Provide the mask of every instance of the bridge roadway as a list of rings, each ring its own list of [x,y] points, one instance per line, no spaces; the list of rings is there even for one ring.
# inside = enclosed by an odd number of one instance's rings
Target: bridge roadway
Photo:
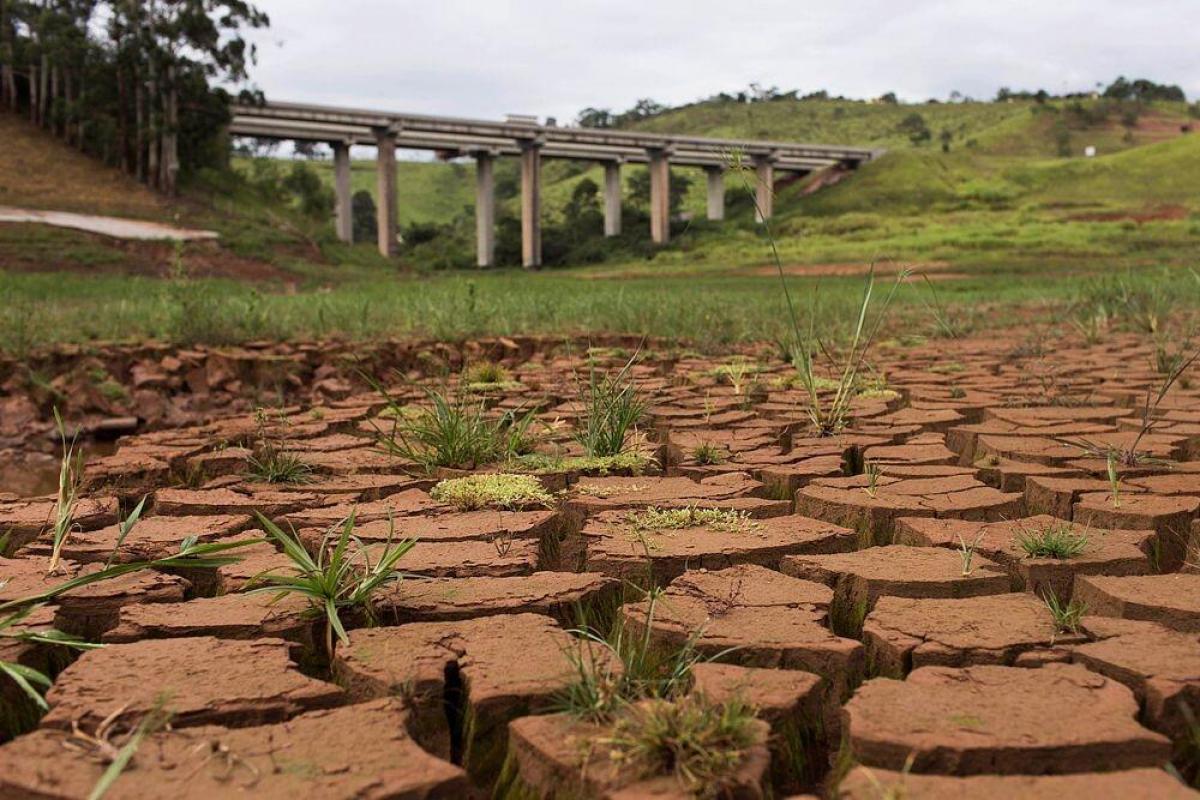
[[[494,161],[497,157],[518,156],[521,166],[522,263],[529,269],[541,266],[541,159],[576,159],[604,164],[604,233],[611,237],[621,233],[621,164],[647,164],[650,177],[651,237],[656,244],[669,242],[669,171],[671,164],[704,168],[707,176],[707,218],[724,218],[724,173],[738,157],[755,171],[756,205],[760,218],[771,217],[776,171],[804,174],[827,168],[853,169],[879,155],[881,151],[864,148],[755,140],[721,139],[680,135],[539,125],[534,118],[512,117],[503,122],[353,109],[284,102],[270,102],[263,105],[236,105],[229,134],[262,139],[328,143],[334,153],[337,234],[344,242],[352,239],[350,168],[350,146],[376,146],[379,248],[384,255],[393,255],[397,239],[395,149],[433,150],[445,157],[472,156],[476,161],[476,200],[477,262],[482,268],[494,265],[495,241]]]

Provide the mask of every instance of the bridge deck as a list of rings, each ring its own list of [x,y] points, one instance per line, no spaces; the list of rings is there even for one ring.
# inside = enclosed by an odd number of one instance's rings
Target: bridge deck
[[[604,196],[605,236],[620,234],[622,209],[619,173],[622,162],[649,165],[651,240],[664,245],[670,237],[670,165],[706,167],[709,219],[724,219],[723,171],[738,153],[754,171],[756,217],[762,221],[772,216],[775,171],[806,173],[834,166],[853,169],[877,156],[881,151],[856,147],[744,139],[726,139],[617,130],[549,126],[521,120],[491,121],[271,101],[263,105],[236,105],[229,132],[236,136],[329,143],[334,151],[337,232],[344,241],[352,240],[351,211],[350,145],[376,146],[378,245],[382,254],[391,255],[396,243],[395,148],[433,150],[451,156],[473,156],[477,159],[476,184],[477,256],[480,267],[493,265],[495,250],[495,200],[493,164],[494,156],[520,156],[521,178],[522,261],[527,268],[541,265],[541,158],[586,160],[605,163]]]
[[[740,152],[750,159],[770,158],[777,169],[806,172],[836,164],[854,167],[878,155],[878,151],[867,148],[744,139],[730,139],[598,129],[556,127],[509,121],[492,121],[343,108],[273,101],[263,106],[237,105],[230,129],[231,134],[263,138],[375,145],[380,130],[395,135],[397,148],[430,149],[465,155],[485,153],[514,156],[531,143],[541,146],[543,157],[640,163],[649,161],[648,151],[665,151],[673,165],[724,167],[733,152]]]

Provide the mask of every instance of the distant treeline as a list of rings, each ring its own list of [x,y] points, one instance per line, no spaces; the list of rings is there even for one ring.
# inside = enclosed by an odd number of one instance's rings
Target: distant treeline
[[[834,96],[824,89],[802,94],[797,90],[782,90],[775,86],[766,87],[752,82],[747,89],[733,93],[722,92],[696,101],[675,106],[668,106],[647,98],[638,100],[633,107],[623,112],[613,112],[608,109],[589,107],[579,112],[576,119],[577,126],[589,128],[618,128],[668,112],[706,104],[723,103],[754,103],[788,101],[835,101],[892,104],[900,103],[895,92],[887,92],[868,100]],[[1186,94],[1178,85],[1162,84],[1146,79],[1129,79],[1121,76],[1102,90],[1053,94],[1044,89],[1031,90],[1015,90],[1005,87],[999,89],[993,101],[1026,100],[1043,103],[1053,100],[1078,100],[1098,96],[1112,100],[1141,103],[1155,101],[1187,102]],[[945,102],[977,102],[975,99],[953,90]],[[944,102],[936,98],[930,98],[926,103],[933,104]]]
[[[243,37],[244,30],[268,26],[268,17],[250,3],[239,0],[0,0],[0,107],[27,114],[30,120],[86,152],[117,166],[155,188],[173,194],[181,173],[223,160],[228,150],[219,133],[229,118],[230,92],[213,84],[237,85],[248,79],[247,69],[254,62],[254,49]]]

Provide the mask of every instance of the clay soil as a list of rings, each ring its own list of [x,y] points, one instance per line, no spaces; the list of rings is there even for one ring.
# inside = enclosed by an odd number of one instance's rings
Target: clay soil
[[[1113,334],[1101,344],[1038,353],[1005,335],[882,348],[872,356],[890,391],[858,396],[850,426],[832,437],[809,431],[802,393],[767,347],[735,354],[758,365],[737,388],[727,378],[733,354],[705,357],[646,344],[633,374],[649,408],[630,445],[650,459],[642,468],[549,467],[536,474],[552,500],[464,509],[435,500],[440,479],[501,470],[498,464],[427,471],[380,448],[377,431],[393,427],[360,372],[390,376],[388,391],[402,405],[426,402],[420,388],[486,359],[505,365],[511,381],[476,393],[490,411],[533,410],[536,449],[547,456],[580,454],[574,438],[583,347],[521,337],[459,344],[385,343],[358,348],[321,343],[178,351],[153,345],[40,353],[41,388],[23,381],[24,365],[0,362],[0,443],[11,457],[0,492],[0,604],[105,566],[170,556],[182,541],[252,541],[235,564],[143,571],[61,595],[20,622],[26,631],[54,626],[104,646],[78,654],[48,643],[0,638],[0,659],[45,671],[54,679],[41,712],[0,674],[0,797],[87,798],[127,731],[163,710],[172,722],[149,732],[107,797],[564,797],[688,796],[675,778],[611,759],[612,728],[562,713],[562,693],[578,678],[579,625],[619,626],[661,651],[689,646],[700,656],[690,691],[720,702],[740,697],[757,711],[752,741],[733,762],[724,796],[1185,797],[1200,774],[1200,566],[1200,380],[1183,381],[1167,395],[1113,497],[1104,460],[1080,445],[1128,447],[1136,440],[1143,398],[1159,381],[1148,340]],[[301,596],[247,595],[260,573],[292,569],[253,514],[293,528],[308,550],[319,552],[327,530],[353,511],[359,520],[354,554],[375,559],[391,535],[418,539],[398,566],[407,576],[375,595],[371,612],[345,611],[348,641],[327,654],[323,621]],[[32,473],[55,470],[46,384],[55,388],[92,457],[59,576],[46,577],[55,499]],[[250,460],[267,442],[309,465],[304,482],[271,484],[251,476]],[[598,368],[619,370],[638,342],[613,337],[592,352]],[[1083,542],[1066,557],[1028,549],[1053,535]],[[145,496],[142,521],[126,536],[119,520]],[[280,403],[263,427],[253,413],[266,396]]]

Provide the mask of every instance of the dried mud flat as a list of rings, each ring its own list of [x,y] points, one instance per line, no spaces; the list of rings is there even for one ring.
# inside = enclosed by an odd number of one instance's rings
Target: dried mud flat
[[[584,358],[534,340],[501,340],[464,348],[418,346],[370,358],[408,373],[386,387],[396,406],[422,407],[421,375],[439,357],[456,372],[473,359],[503,363],[504,381],[462,388],[491,413],[532,412],[538,460],[428,470],[379,446],[395,421],[383,397],[316,363],[315,347],[290,354],[291,405],[256,420],[240,381],[280,368],[280,353],[245,349],[232,356],[154,353],[161,370],[142,365],[127,397],[170,412],[91,408],[89,430],[132,414],[112,453],[93,458],[57,578],[47,578],[54,496],[0,495],[0,604],[108,566],[170,557],[189,536],[202,543],[254,540],[234,564],[138,571],[57,596],[17,624],[22,631],[54,627],[105,646],[78,654],[51,643],[0,638],[0,659],[51,674],[44,713],[0,674],[0,798],[87,798],[116,754],[104,735],[166,711],[170,723],[147,731],[107,797],[670,797],[690,794],[677,780],[611,757],[613,729],[563,712],[562,696],[578,678],[579,622],[614,624],[663,651],[692,645],[704,660],[692,670],[690,693],[717,702],[741,699],[758,715],[717,796],[1187,798],[1200,765],[1200,390],[1181,380],[1155,409],[1154,429],[1139,437],[1146,393],[1161,383],[1146,341],[1114,335],[1101,344],[1039,351],[1002,336],[889,347],[875,355],[887,385],[857,395],[850,425],[833,436],[813,436],[793,373],[773,359],[643,350],[631,372],[648,406],[631,447],[647,458],[601,465],[583,458],[573,437]],[[299,595],[248,594],[259,575],[294,568],[254,514],[287,528],[315,555],[328,529],[354,512],[358,553],[379,554],[393,537],[418,539],[397,566],[406,576],[373,596],[373,617],[346,611],[347,640],[328,656],[323,619]],[[437,491],[440,480],[524,468],[542,484],[543,499],[458,506]],[[248,466],[266,445],[306,464],[303,482],[266,482]],[[1134,447],[1140,456],[1121,466],[1115,495],[1103,451]],[[5,402],[40,433],[36,398],[12,395]],[[595,348],[592,366],[617,372],[630,353]],[[198,408],[187,381],[235,399]],[[141,521],[125,536],[119,522],[145,496]],[[1029,551],[1049,539],[1067,543],[1068,555]],[[65,353],[62,373],[95,354]],[[11,424],[8,444],[21,444],[21,425]]]

